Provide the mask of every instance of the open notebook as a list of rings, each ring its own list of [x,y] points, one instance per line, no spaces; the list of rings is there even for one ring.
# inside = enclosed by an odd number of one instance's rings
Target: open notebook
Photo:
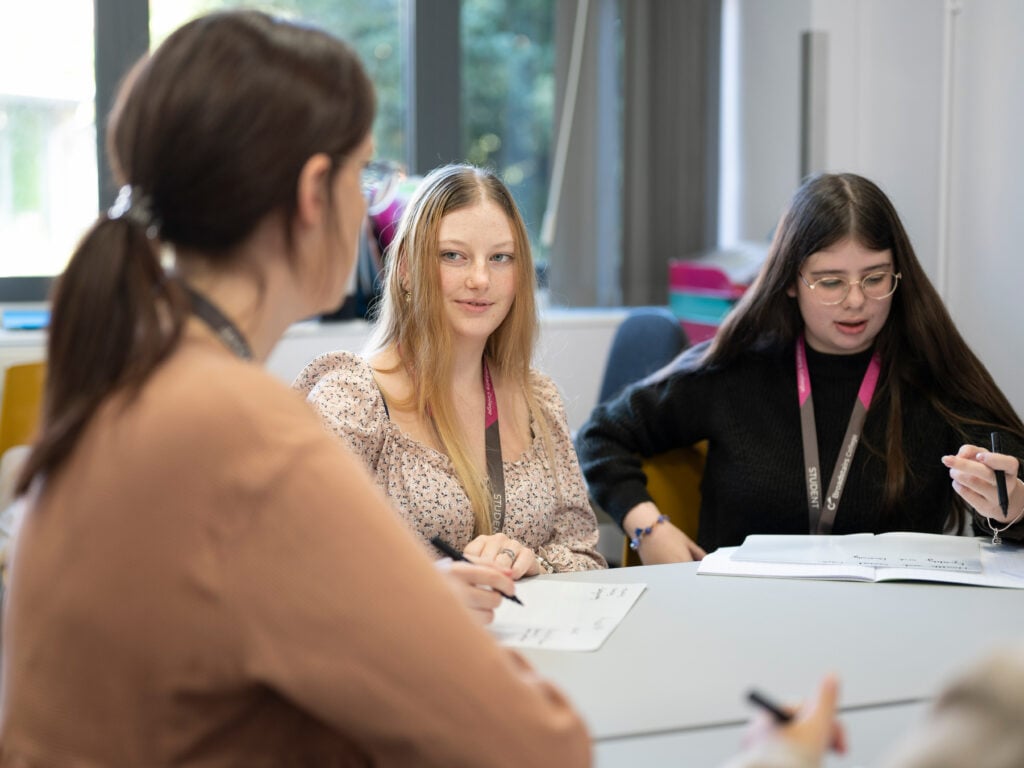
[[[749,536],[740,547],[721,548],[705,557],[698,568],[699,574],[763,577],[873,581],[931,581],[993,587],[1024,588],[1024,548],[1010,544],[993,545],[984,539],[903,532],[882,534],[853,534],[845,536]]]

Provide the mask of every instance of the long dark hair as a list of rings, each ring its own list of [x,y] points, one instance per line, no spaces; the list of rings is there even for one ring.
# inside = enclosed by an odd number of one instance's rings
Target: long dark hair
[[[795,193],[778,226],[767,259],[754,283],[723,323],[712,343],[689,363],[698,366],[721,366],[751,351],[790,348],[804,326],[796,300],[787,295],[807,257],[849,238],[871,251],[891,250],[895,271],[903,275],[894,295],[889,316],[875,343],[884,365],[878,394],[888,398],[884,447],[866,445],[886,460],[887,473],[883,502],[886,509],[896,508],[911,472],[903,447],[903,403],[909,392],[923,393],[932,405],[963,438],[965,425],[978,424],[1009,431],[1024,438],[1024,425],[979,359],[967,345],[920,264],[892,203],[877,185],[858,174],[818,174],[807,179]],[[959,411],[966,406],[977,406],[993,416],[994,422],[980,422]],[[967,510],[956,496],[958,517]]]
[[[369,134],[375,110],[373,88],[359,60],[348,46],[323,31],[278,20],[258,12],[224,12],[197,18],[174,32],[155,52],[139,61],[124,79],[108,122],[107,141],[114,178],[131,191],[133,214],[125,216],[101,215],[79,244],[53,292],[41,433],[18,480],[18,493],[26,492],[35,476],[55,472],[67,458],[96,409],[115,390],[135,394],[157,366],[173,351],[180,338],[189,309],[180,284],[166,277],[160,262],[160,243],[191,249],[213,265],[228,265],[234,258],[233,250],[271,213],[280,213],[288,237],[300,172],[308,159],[319,152],[332,158],[335,169]]]

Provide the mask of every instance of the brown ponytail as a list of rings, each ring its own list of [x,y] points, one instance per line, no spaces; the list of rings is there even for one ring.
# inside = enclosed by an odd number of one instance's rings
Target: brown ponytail
[[[147,236],[145,228],[125,217],[113,220],[103,217],[92,227],[79,244],[53,292],[51,324],[48,341],[48,367],[43,405],[42,432],[18,478],[17,493],[27,491],[33,477],[47,468],[60,465],[70,453],[89,418],[111,391],[122,389],[135,393],[151,372],[171,352],[180,337],[187,310],[181,288],[162,274],[155,242]]]
[[[183,288],[164,274],[159,256],[163,245],[183,247],[213,267],[229,265],[238,246],[271,214],[280,214],[288,244],[299,173],[309,157],[323,152],[339,163],[368,136],[375,111],[373,88],[358,58],[347,45],[318,29],[278,20],[260,12],[230,11],[197,18],[174,32],[154,53],[137,63],[122,84],[108,123],[107,140],[114,175],[137,199],[118,199],[119,210],[101,217],[82,239],[54,290],[48,346],[48,365],[41,433],[17,482],[18,493],[27,492],[35,477],[55,473],[70,455],[97,408],[115,391],[134,395],[179,343],[188,313]]]

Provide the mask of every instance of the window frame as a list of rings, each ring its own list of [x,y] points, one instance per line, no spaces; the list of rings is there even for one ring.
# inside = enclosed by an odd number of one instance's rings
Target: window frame
[[[148,0],[94,0],[94,49],[98,198],[100,209],[113,200],[113,182],[108,166],[103,127],[119,83],[125,72],[149,47],[148,18]],[[0,277],[0,303],[38,303],[48,301],[55,275]]]
[[[623,204],[623,199],[666,199],[663,187],[690,175],[657,163],[653,174],[649,165],[630,156],[630,138],[622,136],[618,64],[620,57],[632,58],[649,49],[648,38],[658,31],[644,28],[633,45],[585,45],[601,54],[593,65],[602,96],[583,104],[570,129],[579,164],[603,169],[599,181],[589,180],[584,186],[608,188],[599,200],[570,195],[549,204],[545,219],[558,204],[562,223],[548,247],[552,258],[546,269],[551,305],[577,307],[664,303],[666,254],[680,252],[672,233],[644,235],[645,247],[637,248],[628,236],[628,226],[647,234],[653,231],[646,218],[636,224],[638,213]],[[404,0],[400,35],[406,42],[406,163],[411,172],[420,174],[444,162],[463,159],[460,106],[462,0]],[[116,193],[108,166],[104,126],[118,86],[128,68],[149,49],[149,0],[93,0],[95,17],[96,136],[98,214],[112,202]],[[555,5],[555,138],[560,130],[560,106],[566,86],[569,51],[578,9],[589,7],[585,0],[566,0]],[[47,302],[54,275],[0,278],[0,303],[10,304]],[[591,26],[606,38],[615,34],[620,9],[634,7],[625,0],[597,0]],[[706,205],[704,233],[716,231],[715,211]],[[639,169],[638,181],[626,183],[620,173],[630,167]],[[579,280],[579,275],[596,273],[603,289]],[[716,13],[722,0],[708,0],[708,13]],[[597,236],[589,231],[595,221],[603,224]],[[717,84],[717,67],[711,68],[709,81]],[[642,119],[659,123],[660,117],[643,113]],[[709,51],[709,63],[717,56],[717,42]],[[638,285],[640,290],[626,291],[628,285]],[[704,151],[718,146],[710,140]],[[615,190],[626,185],[628,194]],[[652,175],[661,181],[643,181]],[[627,262],[623,252],[634,254]],[[669,247],[658,244],[668,238]]]
[[[409,46],[405,81],[407,92],[407,166],[416,173],[422,173],[441,163],[460,159],[460,137],[459,90],[451,85],[459,82],[460,0],[406,0],[408,11],[403,32]],[[94,38],[97,178],[99,209],[96,215],[114,200],[116,190],[109,166],[106,144],[105,124],[119,85],[126,72],[150,48],[148,0],[94,0]],[[55,275],[24,277],[0,277],[0,303],[35,303],[47,301]],[[443,51],[451,52],[449,56],[438,56]]]

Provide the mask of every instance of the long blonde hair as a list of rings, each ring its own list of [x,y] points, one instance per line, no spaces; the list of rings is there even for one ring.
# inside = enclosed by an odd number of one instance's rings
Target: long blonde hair
[[[529,386],[530,364],[538,331],[537,309],[535,301],[536,279],[528,235],[521,216],[506,186],[492,171],[469,165],[451,164],[436,169],[426,176],[407,204],[386,255],[382,293],[369,346],[375,350],[395,347],[412,384],[412,395],[397,407],[411,408],[432,427],[470,501],[477,534],[491,534],[491,501],[486,474],[472,462],[468,444],[458,427],[452,392],[452,331],[444,313],[437,256],[441,221],[447,214],[489,200],[504,210],[513,233],[516,294],[506,317],[485,343],[485,358],[501,380],[516,383],[525,396],[530,416],[538,421],[548,457],[552,457],[550,430]]]

